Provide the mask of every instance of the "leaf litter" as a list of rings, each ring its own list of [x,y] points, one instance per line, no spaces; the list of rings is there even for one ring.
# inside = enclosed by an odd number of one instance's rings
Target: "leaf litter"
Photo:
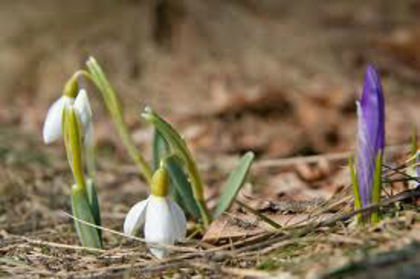
[[[394,190],[384,211],[388,217],[373,228],[355,228],[346,215],[352,212],[348,181],[340,179],[341,172],[347,172],[343,166],[335,167],[334,160],[329,161],[320,154],[319,159],[328,161],[330,175],[314,179],[307,175],[302,175],[302,169],[294,167],[302,163],[316,171],[324,162],[295,162],[275,167],[256,167],[251,174],[251,183],[241,190],[238,200],[230,211],[214,222],[204,235],[194,233],[194,227],[190,226],[191,237],[184,245],[173,247],[175,253],[167,259],[157,260],[148,254],[144,243],[135,239],[130,239],[114,232],[119,232],[125,213],[136,198],[131,195],[142,195],[144,184],[135,176],[121,177],[121,173],[127,173],[127,167],[101,165],[99,172],[108,173],[103,176],[99,173],[104,217],[104,250],[80,247],[74,232],[71,219],[63,212],[71,212],[67,199],[69,175],[61,163],[57,164],[56,168],[46,167],[45,162],[63,162],[65,158],[47,152],[40,145],[36,152],[42,155],[23,165],[13,160],[2,160],[1,179],[1,199],[0,248],[1,274],[5,276],[13,275],[17,277],[97,278],[105,276],[132,276],[137,277],[176,276],[233,277],[276,277],[291,278],[304,276],[339,277],[343,275],[354,276],[375,270],[382,264],[386,266],[400,265],[405,261],[409,266],[417,263],[418,253],[420,215],[418,211],[419,193],[414,191],[409,192],[403,187],[393,188],[393,182],[389,183],[389,190]],[[214,189],[224,175],[220,170],[222,166],[204,166],[210,170],[206,181],[212,181],[210,189]],[[10,147],[7,154],[12,157],[23,152],[31,152],[33,144],[25,144],[25,137],[18,137],[24,141],[18,148]],[[115,197],[115,187],[130,188],[132,194]],[[270,179],[271,187],[262,187],[260,179],[270,176],[274,169],[276,179]],[[386,175],[392,180],[402,177],[401,173],[388,168]],[[391,152],[397,154],[406,153],[406,148],[397,148]],[[264,217],[279,225],[274,228]],[[272,187],[283,182],[290,186]],[[290,185],[302,185],[298,191]],[[263,165],[264,159],[256,162]]]

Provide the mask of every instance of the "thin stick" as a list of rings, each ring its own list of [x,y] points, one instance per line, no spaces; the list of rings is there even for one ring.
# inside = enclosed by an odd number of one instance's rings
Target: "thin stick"
[[[91,252],[97,252],[101,253],[106,251],[105,250],[91,247],[86,247],[75,245],[64,244],[46,241],[38,240],[29,238],[27,237],[14,235],[11,237],[22,239],[28,243],[43,246],[47,246],[57,248],[69,249],[76,250],[83,250]]]
[[[205,262],[199,261],[201,262],[194,262],[190,263],[191,266],[203,269],[214,270],[218,270],[222,272],[223,273],[236,276],[245,277],[257,278],[272,277],[272,274],[269,273],[264,271],[252,269],[235,268],[220,266],[216,264],[209,264]]]
[[[245,204],[238,200],[235,200],[235,202],[248,211],[257,216],[265,222],[270,225],[274,228],[276,229],[280,229],[282,226],[263,214]]]
[[[138,241],[143,243],[147,243],[150,247],[163,247],[172,250],[188,252],[197,252],[197,249],[193,248],[177,246],[173,245],[161,244],[153,243],[149,243],[148,244],[144,238],[128,235],[125,234],[117,231],[90,223],[75,217],[67,212],[61,211],[62,214],[76,221],[89,226],[120,236],[126,238]]]
[[[396,173],[401,175],[405,177],[406,177],[407,180],[413,180],[417,182],[420,182],[420,177],[415,177],[408,174],[399,170],[398,168],[394,168],[385,164],[383,164],[384,167],[395,172]]]
[[[333,153],[321,155],[304,156],[289,158],[273,159],[261,160],[253,164],[253,168],[282,167],[288,166],[300,163],[315,163],[322,159],[325,159],[329,161],[334,161],[345,160],[353,153],[350,151],[346,151],[348,152]],[[400,145],[390,146],[386,148],[386,153],[387,155],[403,151],[410,148],[410,145],[406,144]]]

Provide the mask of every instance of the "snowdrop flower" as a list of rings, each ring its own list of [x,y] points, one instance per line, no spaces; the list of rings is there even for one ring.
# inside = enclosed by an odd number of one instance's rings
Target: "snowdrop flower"
[[[71,97],[67,94],[62,96],[52,104],[48,111],[44,124],[43,131],[43,138],[45,143],[49,144],[59,139],[62,135],[62,119],[63,111],[66,106],[74,106],[77,113],[81,122],[85,137],[85,144],[93,144],[93,128],[91,118],[92,120],[92,113],[89,101],[85,90],[81,89],[78,93],[76,98]]]
[[[177,241],[184,241],[186,233],[186,218],[184,213],[180,207],[168,197],[168,192],[169,180],[166,168],[161,166],[155,173],[152,178],[151,195],[145,200],[139,202],[131,208],[126,217],[124,224],[124,234],[132,236],[137,234],[139,230],[143,228],[144,237],[147,243],[156,244],[172,245]],[[164,247],[156,245],[150,248],[151,253],[157,257],[162,258],[168,255],[169,251]]]
[[[85,145],[93,146],[93,129],[92,116],[92,112],[88,96],[85,89],[81,89],[78,94],[75,100],[74,105],[75,110],[77,113],[79,117],[79,119],[82,125],[82,128],[84,136],[84,141]]]
[[[62,116],[63,110],[66,106],[74,103],[74,98],[64,95],[54,102],[49,109],[44,123],[43,132],[43,137],[45,144],[49,144],[57,140],[61,137],[62,133]]]

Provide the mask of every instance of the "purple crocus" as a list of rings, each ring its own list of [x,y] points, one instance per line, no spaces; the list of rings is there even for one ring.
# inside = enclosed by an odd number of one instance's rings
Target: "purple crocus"
[[[385,143],[385,129],[384,124],[385,120],[384,105],[384,99],[379,75],[373,66],[368,65],[366,71],[364,82],[363,91],[361,100],[357,102],[358,114],[358,143],[357,166],[357,173],[359,188],[359,192],[363,208],[372,202],[372,193],[377,156],[383,154]]]

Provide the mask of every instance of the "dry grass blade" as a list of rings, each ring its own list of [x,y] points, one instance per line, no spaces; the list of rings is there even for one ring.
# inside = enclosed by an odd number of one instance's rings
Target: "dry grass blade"
[[[28,238],[28,237],[14,235],[13,237],[16,238],[24,240],[24,241],[34,245],[45,246],[47,246],[53,248],[68,249],[75,250],[92,252],[97,253],[101,253],[105,252],[105,250],[96,248],[79,246],[77,245],[71,245],[58,243],[40,240]]]
[[[103,231],[129,239],[138,241],[144,243],[146,243],[145,239],[139,237],[127,235],[118,231],[93,224],[77,218],[70,214],[63,211],[62,210],[62,214],[76,221],[92,227],[100,229]],[[173,245],[155,244],[147,243],[148,246],[153,247],[164,247],[170,250],[176,251],[191,252],[197,252],[198,250],[194,248],[188,247],[177,246]]]
[[[341,152],[339,153],[324,154],[320,155],[306,156],[287,158],[279,159],[261,160],[254,163],[253,168],[259,168],[282,167],[304,163],[315,163],[321,160],[336,161],[347,160],[350,155],[354,153],[350,152]],[[386,154],[389,155],[409,150],[410,146],[408,143],[403,145],[398,145],[386,147]]]

